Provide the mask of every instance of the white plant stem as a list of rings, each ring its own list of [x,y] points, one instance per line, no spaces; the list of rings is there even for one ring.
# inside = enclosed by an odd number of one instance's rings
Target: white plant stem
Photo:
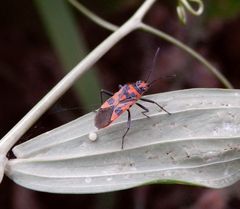
[[[42,116],[44,112],[62,96],[73,84],[79,77],[93,65],[110,49],[119,41],[124,37],[134,30],[140,27],[142,19],[146,13],[150,8],[156,0],[145,0],[141,6],[131,18],[117,30],[108,37],[77,65],[44,97],[20,120],[0,141],[0,154],[5,156],[11,148],[26,131]]]
[[[189,54],[196,59],[201,63],[212,73],[213,73],[226,88],[232,89],[234,88],[232,85],[222,73],[209,62],[202,56],[198,53],[183,43],[171,36],[149,25],[145,24],[141,22],[141,26],[138,28],[140,29],[147,32],[157,36],[167,41],[180,48]],[[116,31],[119,27],[103,19],[92,12],[86,8],[79,2],[76,0],[69,0],[69,2],[87,17],[100,26],[111,31]],[[200,11],[202,14],[204,8],[203,4],[201,0],[190,0],[193,2],[197,2],[199,5],[199,14],[193,14],[196,15],[200,15]],[[188,2],[184,0],[184,3],[189,5],[185,5],[189,11],[190,6]],[[179,7],[181,11],[179,12],[184,12],[185,14],[185,10],[183,6]]]

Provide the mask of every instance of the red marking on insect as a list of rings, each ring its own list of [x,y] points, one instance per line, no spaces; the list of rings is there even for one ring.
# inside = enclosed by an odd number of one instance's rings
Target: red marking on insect
[[[131,115],[129,110],[134,103],[144,110],[142,113],[147,117],[150,117],[145,114],[150,111],[141,104],[137,103],[138,100],[142,100],[142,101],[156,104],[157,106],[167,113],[170,114],[170,113],[157,103],[154,101],[147,99],[141,97],[151,86],[158,79],[151,81],[153,82],[148,82],[149,79],[152,73],[154,68],[152,67],[145,82],[140,80],[135,83],[129,83],[122,86],[120,85],[120,89],[114,94],[110,92],[105,90],[101,90],[101,101],[102,99],[102,93],[112,96],[104,102],[99,109],[95,117],[95,126],[99,129],[109,126],[115,120],[126,111],[128,111],[128,116],[127,129],[122,138],[122,148],[123,150],[124,138],[130,128],[131,122]],[[159,51],[159,47],[155,54],[153,62],[153,67],[154,65]]]

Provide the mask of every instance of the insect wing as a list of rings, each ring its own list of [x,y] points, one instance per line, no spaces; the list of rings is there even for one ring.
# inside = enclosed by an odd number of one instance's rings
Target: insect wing
[[[118,103],[118,97],[119,92],[118,92],[104,102],[98,111],[95,117],[95,126],[100,129],[101,128],[103,128],[107,126],[112,122],[111,117],[115,107]]]
[[[123,113],[133,105],[136,101],[136,97],[134,93],[129,89],[129,85],[125,85],[117,92],[114,95],[104,102],[98,111],[95,117],[95,126],[100,129],[101,128],[103,128],[107,126],[115,120]],[[130,99],[126,99],[127,97],[128,96],[132,96],[132,98]],[[127,95],[129,94],[133,94],[134,95]]]
[[[97,113],[95,117],[95,126],[100,129],[101,128],[103,128],[107,126],[112,122],[111,118],[113,113],[114,107],[115,106],[110,106],[106,108],[100,108]]]

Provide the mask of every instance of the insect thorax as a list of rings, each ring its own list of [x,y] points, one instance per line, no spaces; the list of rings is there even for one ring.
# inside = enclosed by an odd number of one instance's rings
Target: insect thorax
[[[142,95],[144,93],[148,90],[149,86],[147,82],[140,80],[133,84],[134,86],[134,87],[138,93]]]

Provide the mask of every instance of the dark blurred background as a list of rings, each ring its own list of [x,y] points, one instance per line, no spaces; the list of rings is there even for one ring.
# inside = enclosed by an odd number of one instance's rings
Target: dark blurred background
[[[0,115],[1,138],[14,125],[70,70],[90,51],[108,36],[110,32],[98,26],[82,15],[65,0],[39,0],[29,1],[25,0],[1,1],[0,12]],[[155,50],[160,46],[161,50],[156,65],[155,76],[166,76],[176,74],[176,78],[159,81],[148,93],[153,93],[181,89],[202,87],[206,88],[223,87],[219,81],[199,62],[175,46],[153,35],[137,30],[125,38],[116,45],[57,102],[21,139],[19,143],[76,118],[88,111],[97,108],[100,104],[98,91],[102,88],[112,91],[116,91],[119,84],[144,79],[151,65]],[[226,189],[217,190],[180,185],[151,185],[112,193],[91,195],[67,195],[51,194],[32,191],[19,186],[5,177],[0,185],[0,209],[61,209],[65,208],[72,209],[78,208],[91,209],[200,209],[233,209],[240,208],[240,192],[238,184]],[[205,1],[205,12],[200,18],[189,15],[187,25],[182,25],[176,15],[176,1],[159,0],[148,13],[143,21],[173,36],[195,49],[210,61],[228,78],[235,88],[239,88],[240,74],[240,0],[227,0]],[[83,0],[83,4],[102,17],[120,26],[138,7],[143,2],[138,0],[104,0],[100,1],[92,0]],[[14,157],[10,152],[9,157]]]

